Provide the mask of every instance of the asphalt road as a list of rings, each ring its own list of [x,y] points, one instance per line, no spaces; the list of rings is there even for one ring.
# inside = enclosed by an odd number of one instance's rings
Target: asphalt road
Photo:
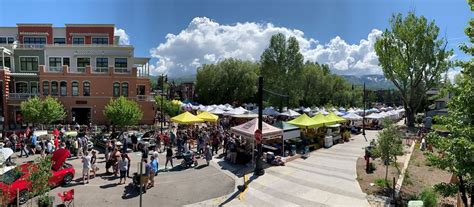
[[[226,174],[212,166],[205,166],[205,160],[199,159],[199,166],[193,169],[183,169],[179,166],[180,160],[174,160],[175,168],[163,171],[165,158],[164,154],[160,154],[159,165],[160,171],[157,177],[155,177],[155,187],[148,190],[142,197],[143,206],[179,206],[196,203],[202,201],[222,196],[233,192],[234,188],[234,180]],[[98,155],[98,166],[100,169],[97,177],[91,180],[89,184],[82,184],[82,164],[80,159],[73,159],[66,161],[73,165],[76,170],[74,181],[68,186],[62,186],[54,188],[50,194],[55,197],[55,205],[60,204],[61,201],[57,194],[73,188],[75,192],[75,206],[99,206],[103,207],[108,206],[139,206],[139,191],[133,187],[131,178],[127,179],[127,184],[117,185],[119,179],[109,175],[105,175],[105,161],[103,153]],[[138,156],[131,154],[132,163],[130,174],[137,172],[138,166]],[[29,158],[21,158],[15,159],[15,162],[20,163],[33,159],[31,155]]]

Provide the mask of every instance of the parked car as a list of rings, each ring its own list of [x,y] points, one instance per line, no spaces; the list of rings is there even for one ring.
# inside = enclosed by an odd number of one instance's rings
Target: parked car
[[[18,195],[19,203],[23,204],[27,202],[29,198],[28,195],[32,188],[32,183],[28,179],[30,175],[30,167],[31,165],[33,170],[35,163],[28,163],[15,167],[10,167],[0,172],[0,188],[5,196],[5,192],[8,192],[8,203],[12,203],[16,201],[17,193],[17,188],[19,193]],[[65,162],[70,153],[67,149],[59,149],[54,152],[51,158],[53,162],[52,169],[52,175],[49,180],[49,184],[52,188],[62,184],[68,184],[74,179],[75,170],[72,165]]]
[[[96,147],[105,148],[108,140],[112,140],[112,134],[110,133],[106,133],[102,134],[98,134],[91,139]]]
[[[138,142],[139,143],[144,144],[149,143],[149,148],[154,148],[156,145],[154,133],[156,132],[153,130],[151,130],[145,133],[140,133],[136,134]]]

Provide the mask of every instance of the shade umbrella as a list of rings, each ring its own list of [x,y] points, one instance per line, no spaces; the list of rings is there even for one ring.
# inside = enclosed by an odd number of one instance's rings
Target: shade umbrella
[[[197,115],[197,117],[202,119],[202,120],[210,122],[216,122],[218,120],[218,116],[206,111],[202,112]]]
[[[185,112],[181,114],[171,118],[171,121],[177,123],[184,124],[188,124],[199,123],[204,122],[204,120],[194,115],[189,112]]]
[[[341,117],[336,115],[335,113],[331,112],[327,115],[327,117],[328,119],[336,123],[342,123],[347,121],[347,120]]]
[[[231,115],[231,117],[238,118],[257,118],[258,116],[258,114],[250,112],[246,112],[242,114],[237,114]]]
[[[279,114],[282,116],[293,117],[295,117],[300,116],[301,114],[291,109],[289,109],[289,110]]]
[[[316,114],[314,117],[311,118],[314,120],[320,125],[328,125],[335,124],[334,120],[329,119],[329,118],[321,113]]]
[[[243,114],[249,111],[241,107],[239,107],[234,109],[233,109],[224,113],[226,115],[238,115]]]
[[[353,113],[349,113],[342,117],[349,120],[351,120],[356,121],[364,119],[363,118],[363,117],[356,114],[352,112]]]
[[[224,111],[218,108],[214,108],[214,109],[207,111],[213,114],[221,115],[225,113]]]
[[[313,128],[317,127],[322,126],[321,124],[312,119],[308,116],[305,114],[303,114],[301,115],[295,119],[292,120],[286,123],[288,123],[297,126],[301,128]]]

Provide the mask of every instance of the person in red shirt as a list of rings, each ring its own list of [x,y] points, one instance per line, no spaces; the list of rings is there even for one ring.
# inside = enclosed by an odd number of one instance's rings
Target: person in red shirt
[[[170,140],[169,133],[165,133],[163,137],[164,146],[163,151],[165,151],[166,147],[169,146],[170,146]]]

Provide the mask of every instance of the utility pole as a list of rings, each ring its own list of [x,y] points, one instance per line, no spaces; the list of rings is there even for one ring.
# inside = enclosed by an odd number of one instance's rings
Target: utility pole
[[[364,137],[367,142],[367,140],[365,130],[365,123],[366,107],[366,86],[364,81],[363,90],[363,130],[362,134]]]
[[[160,94],[161,99],[160,102],[160,131],[162,135],[163,133],[164,121],[163,106],[163,102],[164,96],[163,98],[164,90],[165,75],[161,74],[160,79],[161,77],[161,84],[160,89],[161,87]],[[166,78],[167,80],[167,75]]]
[[[258,90],[258,130],[263,134],[262,128],[263,116],[263,77],[259,75]],[[265,172],[263,168],[263,165],[261,157],[262,155],[262,144],[260,141],[257,145],[257,150],[256,163],[254,173],[255,175],[260,176],[264,174]],[[251,152],[254,153],[256,152]]]

